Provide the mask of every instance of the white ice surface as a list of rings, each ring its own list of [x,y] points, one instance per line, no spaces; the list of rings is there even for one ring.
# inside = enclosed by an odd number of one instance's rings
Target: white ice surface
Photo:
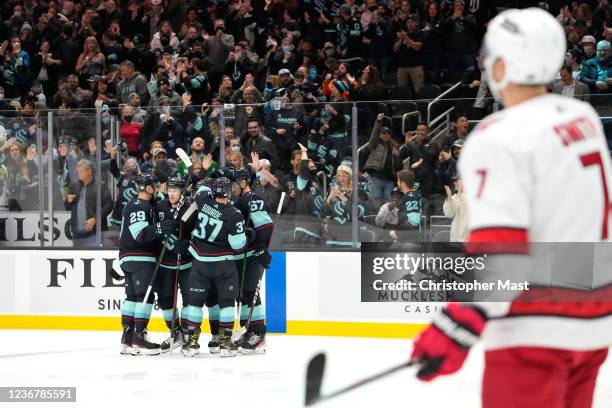
[[[77,386],[77,404],[0,404],[4,407],[52,406],[121,408],[126,407],[205,407],[303,407],[305,370],[308,360],[319,351],[327,352],[326,374],[323,383],[323,393],[335,390],[357,380],[397,364],[409,354],[411,341],[374,339],[272,335],[268,337],[268,353],[260,356],[241,356],[223,359],[206,353],[196,358],[184,358],[179,354],[135,357],[118,355],[119,332],[15,330],[0,330],[0,386]],[[322,407],[434,407],[475,408],[480,406],[480,379],[483,361],[482,350],[476,347],[459,373],[425,384],[414,379],[414,370],[408,369],[382,380],[316,406]],[[612,408],[612,356],[602,368],[597,385],[594,408]],[[202,335],[201,341],[205,351],[209,335]],[[162,340],[162,333],[153,333],[152,338]]]

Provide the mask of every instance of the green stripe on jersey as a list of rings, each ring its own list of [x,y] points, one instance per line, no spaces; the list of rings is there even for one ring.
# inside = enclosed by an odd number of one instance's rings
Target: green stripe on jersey
[[[130,234],[131,232],[132,237],[136,240],[140,232],[150,224],[146,221],[139,221],[129,226]]]

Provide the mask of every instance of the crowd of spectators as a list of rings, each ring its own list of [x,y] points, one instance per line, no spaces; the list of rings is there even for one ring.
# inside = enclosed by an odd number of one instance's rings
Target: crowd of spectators
[[[363,0],[10,0],[0,3],[0,210],[27,211],[39,210],[39,189],[45,189],[45,197],[53,197],[55,209],[71,210],[73,236],[86,243],[96,231],[94,188],[103,188],[102,229],[118,221],[122,204],[134,194],[131,179],[139,172],[155,172],[162,181],[185,169],[175,153],[178,147],[186,149],[193,163],[188,175],[195,180],[211,176],[223,163],[234,168],[248,166],[254,174],[254,191],[263,196],[271,210],[276,210],[282,192],[286,192],[283,213],[293,217],[280,239],[315,245],[350,245],[354,200],[358,205],[357,217],[370,229],[360,239],[394,239],[398,228],[422,230],[423,224],[396,219],[406,214],[439,215],[459,212],[456,163],[472,120],[478,120],[491,111],[493,103],[487,90],[479,48],[488,21],[503,7],[539,6],[556,15],[568,34],[568,53],[553,92],[603,105],[612,83],[612,9],[607,0],[563,1]],[[465,100],[453,113],[450,131],[432,139],[424,120],[407,130],[391,118],[404,110],[387,100],[429,100],[460,81],[457,96]],[[352,102],[358,105],[359,157],[351,158]],[[96,115],[101,116],[102,139],[100,180],[96,180]],[[420,197],[419,208],[400,208],[407,191]],[[48,134],[46,109],[54,109],[53,134]],[[113,117],[118,121],[116,140],[111,141]],[[43,176],[52,160],[52,184]]]

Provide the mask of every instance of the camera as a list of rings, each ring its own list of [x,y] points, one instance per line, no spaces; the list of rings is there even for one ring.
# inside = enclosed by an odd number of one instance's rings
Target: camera
[[[165,48],[169,46],[170,42],[170,39],[168,35],[166,34],[162,34],[160,37],[160,42],[162,46],[163,47]]]

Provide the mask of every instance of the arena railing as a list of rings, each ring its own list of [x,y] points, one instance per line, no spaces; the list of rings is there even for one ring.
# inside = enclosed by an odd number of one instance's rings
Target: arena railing
[[[5,131],[5,139],[0,132],[0,248],[116,248],[120,227],[109,223],[108,209],[119,193],[109,172],[110,160],[108,156],[111,147],[121,141],[121,117],[116,112],[107,119],[97,110],[39,110],[29,117],[14,111],[0,112],[0,123]],[[286,158],[292,149],[287,148],[281,161],[287,169],[276,174],[280,186],[267,200],[277,226],[272,245],[274,250],[357,250],[362,242],[393,242],[391,225],[375,221],[383,205],[392,203],[391,199],[371,200],[366,190],[371,181],[364,177],[364,167],[368,153],[367,144],[377,113],[385,113],[384,125],[391,128],[394,142],[400,147],[410,138],[422,117],[442,106],[448,108],[431,121],[439,143],[450,133],[450,112],[465,112],[470,117],[475,100],[467,98],[439,99],[433,100],[365,101],[330,104],[342,111],[342,121],[336,123],[334,139],[344,152],[332,164],[312,156],[314,149],[309,152],[313,161],[313,178],[318,181],[309,192],[314,196],[297,209],[290,195],[298,190],[295,183],[287,180],[289,164]],[[78,180],[76,166],[83,157],[93,164],[95,203],[95,226],[89,234],[78,221],[78,208],[66,209],[66,199],[75,191],[65,180]],[[278,109],[277,101],[260,104],[248,105],[226,104],[220,107],[217,119],[205,118],[220,143],[216,154],[219,167],[226,164],[225,134],[231,125],[235,132],[246,130],[245,116],[247,106],[263,119],[263,112]],[[409,234],[402,234],[405,241],[432,241],[436,235],[432,229],[445,229],[436,217],[441,215],[429,201],[424,202],[420,226]],[[352,170],[350,194],[344,194],[350,205],[325,205],[336,181],[336,169],[341,162]],[[307,129],[301,139],[306,145],[310,128],[323,125],[320,116],[327,102],[294,104],[304,113],[304,123]],[[602,119],[604,130],[610,144],[612,140],[612,99],[594,95],[591,100]],[[11,157],[11,140],[16,140],[22,153],[16,154],[18,166]],[[277,214],[281,190],[285,191],[285,201],[281,213]],[[494,101],[487,98],[485,115],[495,109]],[[401,167],[410,166],[411,162],[408,156]],[[121,170],[124,161],[118,156],[117,163]],[[471,126],[477,124],[478,120],[470,119]],[[443,130],[435,128],[444,123]],[[438,203],[445,197],[437,196]]]

